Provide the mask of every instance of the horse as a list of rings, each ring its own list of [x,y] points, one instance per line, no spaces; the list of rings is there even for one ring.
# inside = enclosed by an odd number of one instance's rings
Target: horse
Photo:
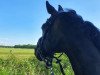
[[[61,52],[65,53],[68,57],[72,66],[73,72],[74,70],[75,75],[100,75],[100,32],[98,28],[94,26],[94,24],[88,21],[86,21],[79,15],[78,15],[76,11],[72,9],[67,9],[67,11],[65,11],[60,4],[57,11],[48,1],[46,1],[46,5],[47,11],[51,16],[50,17],[42,26],[42,35],[37,44],[37,48],[35,50],[35,54],[38,60],[43,61],[43,58],[50,57],[51,57],[55,54],[53,53],[61,53]]]

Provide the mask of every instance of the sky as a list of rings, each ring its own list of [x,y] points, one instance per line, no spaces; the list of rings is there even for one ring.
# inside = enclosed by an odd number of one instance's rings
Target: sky
[[[25,44],[36,44],[38,40],[41,36],[42,31],[41,28],[42,24],[45,23],[46,19],[49,18],[50,15],[47,13],[45,4],[46,0],[0,0],[0,45],[8,45]],[[84,20],[87,20],[93,23],[96,27],[100,28],[100,0],[48,0],[52,6],[53,5],[56,9],[58,9],[58,5],[60,5],[64,8],[70,8],[76,10],[77,13],[82,16]]]

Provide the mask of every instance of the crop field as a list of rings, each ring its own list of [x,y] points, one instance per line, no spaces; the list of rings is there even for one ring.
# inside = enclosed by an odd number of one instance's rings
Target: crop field
[[[0,48],[0,75],[50,75],[50,70],[45,67],[45,63],[43,62],[38,61],[35,56],[34,53],[34,49],[28,49],[12,48]],[[66,74],[67,75],[74,75],[74,73],[69,62],[68,57],[67,59],[66,55],[64,55],[59,58],[62,60],[61,63],[63,66],[64,71]],[[55,75],[61,75],[60,69],[58,63],[57,65],[55,60],[54,59],[53,66],[53,70]],[[59,55],[58,53],[57,55]]]

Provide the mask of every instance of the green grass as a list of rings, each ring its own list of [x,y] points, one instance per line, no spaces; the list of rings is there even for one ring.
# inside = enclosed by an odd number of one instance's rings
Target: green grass
[[[0,48],[0,58],[6,59],[7,57],[8,59],[8,55],[9,57],[12,53],[15,57],[22,59],[25,58],[30,58],[28,57],[34,56],[34,49],[27,49],[13,48]]]
[[[38,61],[35,56],[34,53],[34,49],[28,49],[12,48],[0,48],[0,75],[50,75],[50,70],[46,69],[45,67],[45,63],[43,62]],[[72,70],[71,66],[67,57],[65,56],[67,55],[64,55],[59,58],[62,59],[62,63],[64,70],[66,74],[67,75],[74,75],[74,74]],[[56,62],[54,59],[53,68],[55,75],[61,75],[60,68],[59,70],[59,65],[54,62]],[[58,53],[57,55],[59,55]]]

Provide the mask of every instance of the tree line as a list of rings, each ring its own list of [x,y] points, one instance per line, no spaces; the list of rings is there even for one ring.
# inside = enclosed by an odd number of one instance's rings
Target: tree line
[[[23,45],[22,45],[18,44],[20,45],[8,46],[0,45],[0,47],[5,48],[22,48],[35,49],[36,47],[36,45],[29,44]]]

